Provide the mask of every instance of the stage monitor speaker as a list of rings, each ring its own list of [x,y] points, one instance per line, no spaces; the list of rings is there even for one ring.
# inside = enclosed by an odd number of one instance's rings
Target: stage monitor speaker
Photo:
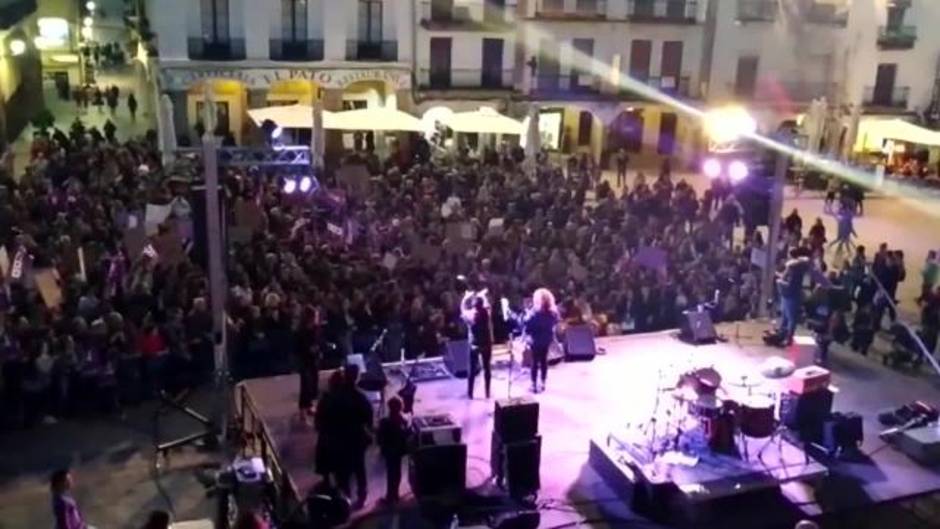
[[[841,453],[857,451],[863,440],[863,434],[862,417],[855,413],[842,414],[834,413],[824,424],[823,430],[822,443],[829,454],[834,455]]]
[[[536,435],[533,439],[508,443],[503,441],[496,432],[493,431],[491,449],[491,470],[498,484],[506,489],[513,498],[521,499],[536,493],[540,487],[540,470],[541,436]]]
[[[412,421],[412,428],[414,436],[414,442],[417,447],[433,445],[454,444],[461,442],[462,430],[449,414],[439,414],[437,415],[423,415],[415,416]]]
[[[570,326],[565,330],[565,359],[568,361],[589,361],[593,360],[596,354],[596,346],[593,333],[591,326],[585,324]]]
[[[781,420],[786,427],[796,432],[804,442],[821,442],[823,433],[823,425],[830,416],[832,409],[834,394],[832,390],[826,388],[808,393],[798,394],[789,392],[782,395],[780,407],[780,414]]]
[[[365,391],[377,392],[383,390],[388,383],[380,358],[378,358],[377,353],[367,354],[364,360],[365,368],[361,373],[358,386]]]
[[[470,345],[468,340],[452,340],[447,342],[444,360],[445,365],[447,369],[453,376],[462,378],[468,376],[470,363]]]
[[[465,492],[466,484],[467,447],[464,443],[425,446],[417,448],[411,455],[409,462],[409,481],[412,491],[418,499],[430,499],[459,498]]]
[[[516,398],[496,400],[494,407],[494,431],[506,443],[526,440],[534,438],[538,432],[539,410],[539,403],[530,397],[520,397]]]
[[[679,337],[682,341],[693,344],[709,344],[717,342],[717,335],[709,313],[705,311],[689,310],[683,312],[683,316],[681,322]]]

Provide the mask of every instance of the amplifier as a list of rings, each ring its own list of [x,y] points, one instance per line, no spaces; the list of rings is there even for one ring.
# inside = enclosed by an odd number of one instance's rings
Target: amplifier
[[[787,389],[791,392],[797,394],[805,394],[827,388],[831,380],[831,374],[827,369],[817,366],[809,366],[796,369],[787,381]]]
[[[461,429],[448,413],[436,415],[415,416],[412,422],[412,428],[414,435],[414,442],[416,447],[437,446],[459,443],[461,442]]]
[[[934,465],[940,463],[940,428],[936,423],[927,426],[918,428],[914,428],[901,432],[896,442],[897,448],[912,459],[924,465]]]
[[[505,444],[534,438],[538,432],[539,408],[539,403],[530,397],[519,397],[517,398],[497,400],[494,406],[494,430]]]

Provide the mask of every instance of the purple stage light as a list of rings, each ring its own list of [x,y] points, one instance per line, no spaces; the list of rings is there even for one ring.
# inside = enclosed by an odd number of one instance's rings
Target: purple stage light
[[[718,159],[714,158],[710,158],[705,160],[702,167],[703,172],[707,177],[712,179],[717,178],[721,175],[722,169],[721,163]]]
[[[308,176],[304,176],[300,181],[299,185],[299,189],[301,193],[306,193],[311,190],[312,184],[312,178]]]
[[[291,194],[295,192],[297,188],[297,181],[293,179],[288,179],[284,182],[283,189],[284,194]]]
[[[748,177],[749,171],[747,164],[739,159],[731,162],[728,168],[728,173],[730,178],[733,183],[736,183],[741,181]]]

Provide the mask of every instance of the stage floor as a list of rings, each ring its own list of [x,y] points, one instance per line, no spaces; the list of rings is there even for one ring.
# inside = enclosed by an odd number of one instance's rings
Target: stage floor
[[[598,346],[604,351],[593,362],[565,363],[550,369],[546,392],[534,396],[540,402],[540,432],[543,438],[540,499],[553,508],[543,513],[543,528],[592,516],[636,518],[587,464],[590,439],[645,420],[652,412],[660,382],[690,365],[713,365],[728,381],[750,371],[771,355],[787,356],[799,366],[812,363],[812,349],[798,346],[782,351],[762,345],[760,335],[766,324],[744,323],[719,326],[729,342],[695,347],[678,341],[672,332],[598,339]],[[940,389],[936,377],[908,375],[884,368],[874,360],[839,351],[832,356],[833,383],[838,388],[833,411],[856,412],[864,417],[865,439],[862,450],[869,460],[862,462],[823,461],[830,475],[814,487],[794,482],[782,486],[784,501],[780,516],[810,516],[855,509],[940,491],[940,468],[924,468],[878,439],[877,412],[917,399],[940,404]],[[312,464],[316,432],[296,420],[297,376],[282,376],[243,382],[264,423],[276,441],[278,454],[299,494],[304,495],[317,481]],[[485,483],[489,476],[490,435],[492,428],[493,400],[482,399],[482,380],[478,380],[477,399],[466,400],[466,380],[454,379],[420,383],[415,406],[417,414],[450,413],[463,428],[463,439],[468,445],[468,487]],[[370,507],[384,494],[384,473],[377,454],[370,453]],[[769,516],[757,506],[757,512],[716,523],[723,527],[763,527]],[[494,399],[509,396],[508,371],[495,372],[492,390]],[[517,369],[511,388],[513,397],[529,393],[528,377]]]

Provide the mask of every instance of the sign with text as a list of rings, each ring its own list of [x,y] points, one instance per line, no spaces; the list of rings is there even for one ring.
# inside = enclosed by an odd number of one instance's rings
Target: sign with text
[[[205,79],[220,79],[240,81],[250,89],[267,88],[278,82],[299,80],[316,82],[320,87],[328,89],[342,89],[354,83],[362,81],[380,81],[389,83],[397,90],[406,90],[411,88],[411,73],[405,69],[371,68],[250,68],[215,66],[210,68],[182,68],[164,67],[160,72],[160,85],[163,90],[187,90]]]

